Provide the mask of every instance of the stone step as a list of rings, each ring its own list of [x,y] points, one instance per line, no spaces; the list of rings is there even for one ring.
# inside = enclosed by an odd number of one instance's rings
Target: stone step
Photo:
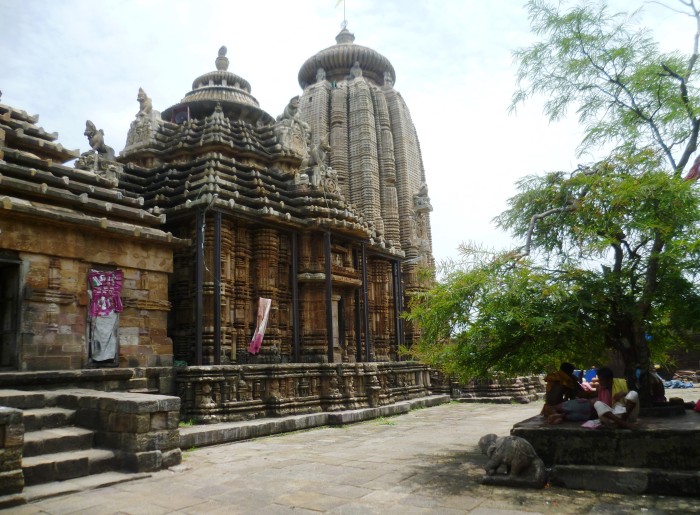
[[[26,432],[37,431],[44,429],[56,428],[64,426],[70,426],[74,424],[75,412],[76,411],[62,408],[55,407],[49,408],[27,409],[23,411],[23,421]]]
[[[550,481],[552,485],[571,489],[590,490],[631,495],[654,494],[696,497],[700,496],[700,471],[694,470],[669,470],[653,468],[643,468],[581,465],[555,465],[550,475]]]
[[[60,452],[38,456],[22,458],[22,468],[25,479],[25,485],[35,485],[81,477],[95,474],[99,474],[120,468],[118,459],[113,451],[102,449],[86,449],[77,451]]]
[[[139,390],[148,388],[148,379],[145,377],[136,377],[138,378],[133,378],[129,380],[127,386],[129,390]]]
[[[156,388],[134,388],[128,390],[128,393],[153,394],[159,394],[159,390]]]
[[[23,457],[30,457],[67,451],[89,449],[93,444],[94,432],[88,429],[70,426],[34,431],[26,432],[24,438]]]
[[[3,406],[20,409],[36,409],[45,407],[46,400],[43,392],[35,392],[6,389],[2,389],[0,392],[0,406]]]
[[[151,477],[151,474],[147,473],[106,472],[63,481],[53,482],[25,487],[22,494],[25,499],[25,502],[29,503],[43,499],[89,490],[106,487],[122,483]]]

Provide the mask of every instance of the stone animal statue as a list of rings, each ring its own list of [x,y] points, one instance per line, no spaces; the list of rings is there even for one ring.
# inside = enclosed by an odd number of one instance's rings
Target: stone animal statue
[[[139,111],[136,116],[139,117],[150,116],[152,112],[152,101],[143,89],[139,88],[137,99],[140,107]]]
[[[115,154],[113,149],[105,144],[104,139],[104,132],[100,129],[99,131],[91,120],[86,120],[86,127],[84,134],[87,138],[92,149],[99,155],[109,160],[115,160]]]
[[[516,436],[499,437],[494,434],[487,434],[480,439],[478,444],[481,452],[487,455],[489,459],[485,466],[486,475],[482,480],[482,484],[534,488],[543,488],[547,482],[547,473],[543,462],[537,455],[531,444],[524,439]],[[506,474],[499,473],[499,469],[505,468]]]
[[[277,117],[277,121],[288,120],[299,120],[299,103],[300,101],[299,96],[294,96],[296,97],[291,98],[288,104],[285,108],[282,114]]]

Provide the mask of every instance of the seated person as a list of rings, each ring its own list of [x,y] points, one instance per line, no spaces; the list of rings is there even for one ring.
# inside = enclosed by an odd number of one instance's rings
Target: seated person
[[[613,389],[614,379],[612,370],[606,367],[602,367],[598,372],[598,399],[593,406],[601,423],[608,428],[618,428],[633,429],[637,427],[636,423],[639,413],[639,397],[636,391],[626,391],[626,387],[622,390],[613,393]]]
[[[565,362],[560,365],[560,369],[557,372],[549,374],[545,377],[546,386],[545,403],[541,414],[546,417],[559,413],[562,405],[565,401],[576,398],[583,392],[578,379],[574,375],[575,366]]]

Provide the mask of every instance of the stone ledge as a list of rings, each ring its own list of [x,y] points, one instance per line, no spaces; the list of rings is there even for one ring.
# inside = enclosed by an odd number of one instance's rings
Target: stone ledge
[[[227,443],[328,425],[337,426],[369,420],[385,416],[391,416],[408,413],[412,409],[431,407],[450,402],[450,395],[435,395],[423,397],[375,408],[368,408],[338,412],[328,412],[291,416],[272,419],[268,418],[238,422],[201,425],[180,428],[180,449],[186,449]]]
[[[679,417],[659,418],[639,418],[639,429],[588,429],[581,427],[581,422],[566,422],[560,425],[551,426],[546,424],[540,414],[517,424],[511,429],[511,435],[523,437],[531,443],[538,455],[548,467],[552,467],[556,465],[599,466],[692,471],[697,471],[700,460],[700,420],[695,413]]]
[[[658,469],[581,465],[555,465],[552,470],[550,477],[552,485],[573,489],[598,491],[625,494],[649,494],[691,496],[696,497],[700,496],[700,471],[677,471]]]

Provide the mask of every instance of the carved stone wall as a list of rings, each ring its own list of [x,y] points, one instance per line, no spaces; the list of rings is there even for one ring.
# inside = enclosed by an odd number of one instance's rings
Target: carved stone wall
[[[428,395],[430,387],[429,371],[426,366],[410,362],[396,363],[316,364],[259,365],[254,366],[238,365],[176,368],[176,381],[181,402],[181,418],[199,423],[211,423],[252,419],[267,416],[279,416],[380,406]]]

